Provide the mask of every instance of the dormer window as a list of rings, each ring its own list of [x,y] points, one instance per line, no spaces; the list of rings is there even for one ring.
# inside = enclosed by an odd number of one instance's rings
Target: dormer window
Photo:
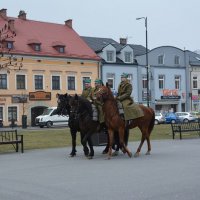
[[[7,46],[8,49],[13,49],[13,42],[8,41],[6,46]]]
[[[132,61],[132,52],[126,52],[124,53],[125,59],[126,64],[127,63],[131,63]]]
[[[52,45],[56,50],[57,51],[60,53],[65,53],[65,44],[61,43],[63,42],[57,41],[55,43],[54,41]]]
[[[159,55],[158,58],[158,63],[159,65],[163,65],[164,63],[164,55]]]
[[[34,44],[34,50],[36,51],[40,51],[41,49],[40,44]]]
[[[107,51],[107,62],[114,62],[114,51]]]
[[[58,47],[58,49],[60,53],[64,53],[65,51],[63,46],[59,46],[61,47]]]
[[[27,44],[35,51],[41,51],[41,42],[35,39],[31,39],[27,41],[29,42]]]
[[[175,56],[174,59],[174,63],[175,65],[179,65],[180,63],[180,57],[179,56]]]

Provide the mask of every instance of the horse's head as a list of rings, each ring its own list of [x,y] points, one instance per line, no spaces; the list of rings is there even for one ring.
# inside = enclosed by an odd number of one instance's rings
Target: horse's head
[[[102,101],[100,102],[104,102],[108,99],[114,99],[114,97],[111,90],[110,91],[110,87],[107,85],[105,86],[101,86],[97,92],[96,93],[97,100]]]
[[[57,113],[60,115],[70,115],[70,106],[69,102],[71,98],[71,96],[66,93],[67,94],[57,94]]]

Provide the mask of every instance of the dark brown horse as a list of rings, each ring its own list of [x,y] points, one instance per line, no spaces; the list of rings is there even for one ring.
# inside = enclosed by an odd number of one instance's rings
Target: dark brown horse
[[[105,116],[106,126],[107,124],[110,137],[109,135],[110,142],[109,143],[109,154],[110,156],[112,152],[113,132],[114,131],[119,131],[120,143],[123,143],[123,138],[125,127],[125,121],[120,117],[117,105],[117,103],[109,87],[103,86],[102,86],[97,93],[97,97],[103,104],[103,109]],[[139,146],[135,154],[134,155],[135,157],[139,156],[142,146],[145,140],[147,140],[147,144],[148,148],[146,155],[149,155],[151,150],[150,137],[150,135],[153,129],[154,125],[155,117],[155,113],[153,109],[151,108],[146,107],[142,105],[139,105],[144,114],[144,116],[130,121],[128,128],[131,129],[137,127],[139,128],[142,134],[141,141]]]

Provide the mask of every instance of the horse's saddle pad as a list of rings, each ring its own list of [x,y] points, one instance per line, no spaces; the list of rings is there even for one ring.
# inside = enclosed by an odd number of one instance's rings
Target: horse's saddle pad
[[[139,106],[139,105],[134,103],[130,105],[128,105],[124,108],[124,112],[125,120],[129,120],[134,119],[141,117],[145,116],[144,115],[143,111],[142,110]]]

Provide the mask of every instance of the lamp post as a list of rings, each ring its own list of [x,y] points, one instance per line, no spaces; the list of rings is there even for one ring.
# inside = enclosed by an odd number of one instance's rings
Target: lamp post
[[[136,18],[136,20],[139,20],[144,19],[145,21],[146,36],[146,68],[147,82],[147,105],[149,108],[149,94],[150,96],[149,91],[149,75],[148,60],[148,39],[147,24],[147,17],[139,17],[141,18]]]

